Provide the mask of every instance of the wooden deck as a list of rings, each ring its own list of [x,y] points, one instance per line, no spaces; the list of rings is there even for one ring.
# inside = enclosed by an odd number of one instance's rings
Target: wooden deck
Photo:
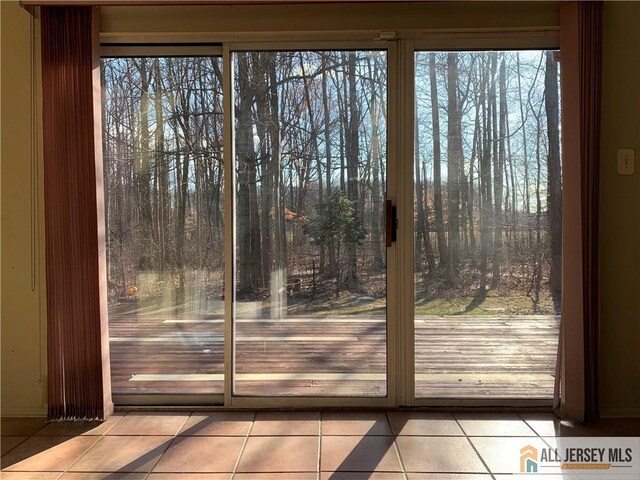
[[[288,317],[282,321],[242,318],[236,325],[236,378],[235,393],[239,395],[338,396],[386,396],[386,329],[385,316],[313,317]],[[558,316],[531,316],[510,317],[418,316],[415,323],[416,353],[416,393],[417,397],[453,398],[548,398],[552,396],[559,326]],[[110,314],[112,384],[114,393],[174,393],[178,394],[223,393],[223,322],[220,316],[197,313],[177,314],[164,312]]]

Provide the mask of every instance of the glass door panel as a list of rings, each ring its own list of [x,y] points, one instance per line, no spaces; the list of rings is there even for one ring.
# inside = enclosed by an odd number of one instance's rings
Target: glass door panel
[[[552,398],[553,392],[560,318],[561,254],[561,171],[559,105],[559,66],[552,51],[496,51],[488,52],[415,52],[415,156],[414,160],[415,398]]]
[[[112,384],[113,394],[221,394],[223,390],[223,332],[224,224],[222,142],[222,58],[208,57],[135,57],[102,59],[103,113],[103,139],[109,320]]]
[[[386,254],[384,240],[384,212],[387,170],[387,60],[385,51],[264,51],[233,53],[235,105],[236,205],[236,271],[234,325],[234,394],[244,396],[334,396],[383,397],[387,395]]]

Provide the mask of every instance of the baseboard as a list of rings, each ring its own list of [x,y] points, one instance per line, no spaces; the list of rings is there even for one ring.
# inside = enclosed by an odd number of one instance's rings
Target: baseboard
[[[1,410],[1,416],[6,417],[47,417],[47,411],[45,407],[7,407],[3,406]]]
[[[640,418],[640,408],[624,408],[620,409],[616,408],[610,409],[601,409],[601,418]]]

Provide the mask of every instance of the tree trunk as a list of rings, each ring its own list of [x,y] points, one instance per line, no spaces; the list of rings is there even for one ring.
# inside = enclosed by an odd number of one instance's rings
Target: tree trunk
[[[458,98],[458,54],[450,51],[447,55],[448,83],[448,140],[447,144],[448,156],[447,180],[448,212],[449,256],[449,276],[451,280],[457,276],[459,259],[460,229],[460,188],[459,184],[460,174],[460,168],[463,163],[463,156],[461,126],[461,113]]]
[[[547,219],[549,227],[551,247],[551,264],[549,278],[549,285],[555,308],[559,312],[561,300],[562,254],[562,197],[559,122],[558,77],[558,71],[557,64],[553,57],[554,53],[549,51],[546,54],[545,87],[545,110],[546,110],[549,151],[547,162]]]
[[[347,53],[348,59],[347,75],[348,91],[348,106],[349,118],[347,126],[345,153],[347,168],[347,197],[353,202],[355,212],[359,211],[358,171],[359,155],[359,139],[358,130],[360,121],[358,104],[356,78],[356,54],[351,51]],[[349,244],[346,249],[347,262],[346,275],[346,283],[348,288],[355,287],[358,283],[357,266],[357,249],[355,244]]]
[[[483,113],[483,128],[482,153],[480,159],[480,174],[481,210],[480,283],[480,291],[486,290],[487,284],[488,255],[490,248],[490,240],[492,220],[491,217],[493,209],[492,191],[491,152],[491,119],[492,115],[491,110],[491,98],[487,102],[487,97],[485,92],[489,84],[487,77],[489,76],[488,65],[485,65],[482,75],[481,96],[481,102]]]
[[[516,62],[517,70],[518,88],[520,112],[522,125],[523,147],[523,155],[524,179],[523,199],[525,214],[525,228],[527,231],[528,243],[527,248],[529,248],[531,244],[531,231],[529,227],[530,216],[529,181],[529,165],[525,111],[525,104],[522,97],[521,72],[521,64],[519,52],[517,53]]]
[[[495,208],[494,223],[495,227],[494,232],[494,245],[492,286],[495,288],[499,285],[501,276],[502,254],[503,217],[502,212],[503,186],[503,169],[505,153],[506,105],[506,71],[504,54],[503,52],[500,64],[499,73],[499,87],[500,91],[499,110],[499,131],[494,136],[497,140],[498,155],[494,156],[494,189]],[[497,60],[497,54],[494,53],[492,70],[495,71]],[[494,120],[496,114],[494,105]],[[494,146],[494,155],[496,149]],[[496,126],[494,121],[494,129]]]
[[[274,207],[273,229],[274,233],[272,246],[274,256],[273,267],[269,276],[271,296],[271,300],[280,308],[284,306],[286,301],[287,261],[287,250],[286,245],[287,237],[284,214],[285,210],[283,184],[283,174],[281,152],[281,139],[278,85],[276,70],[276,53],[265,53],[267,60],[266,71],[269,89],[268,91],[270,118],[268,130],[271,148],[269,161],[271,166],[272,195]]]
[[[238,78],[238,105],[236,109],[236,151],[238,175],[237,227],[238,235],[238,291],[242,293],[251,293],[263,286],[262,260],[258,213],[258,201],[255,193],[256,181],[256,164],[252,128],[251,109],[255,93],[251,78],[249,54],[238,54],[238,62],[240,74]],[[262,215],[269,215],[269,212],[262,211]]]
[[[149,120],[149,97],[150,77],[147,67],[147,58],[141,58],[138,66],[140,78],[141,97],[140,100],[140,140],[138,150],[138,155],[139,159],[137,172],[139,201],[141,238],[144,246],[141,250],[138,264],[139,268],[146,269],[151,268],[151,263],[152,253],[151,248],[155,236],[153,231],[152,224],[151,191],[150,192],[151,176],[150,147]]]
[[[373,255],[373,267],[378,270],[384,269],[384,260],[381,230],[382,204],[380,181],[381,158],[380,149],[377,94],[376,89],[376,79],[378,75],[378,65],[376,61],[373,62],[373,71],[371,67],[371,61],[369,58],[369,68],[371,99],[370,110],[371,132],[371,162],[372,184],[371,190],[372,202],[371,232]]]
[[[434,192],[434,202],[435,224],[438,246],[439,268],[447,272],[449,268],[449,257],[444,228],[441,171],[441,156],[440,133],[439,109],[435,58],[436,54],[432,51],[429,55],[429,65],[431,97],[432,126],[433,130],[433,152],[434,158],[433,162]]]
[[[414,245],[414,272],[421,272],[423,269],[422,255],[423,251],[424,226],[425,212],[424,204],[426,200],[423,193],[423,180],[426,182],[426,179],[421,179],[420,156],[420,139],[419,132],[418,111],[417,106],[414,109],[415,126],[414,133],[414,179],[416,218],[415,222]]]
[[[162,77],[159,59],[155,59],[155,100],[154,107],[156,114],[157,125],[155,135],[156,162],[158,174],[158,198],[157,202],[158,206],[157,210],[158,224],[158,244],[159,250],[158,257],[160,270],[164,272],[167,259],[166,242],[167,230],[169,211],[169,195],[168,160],[165,151],[165,134],[164,115],[162,97],[163,96]]]
[[[322,97],[323,107],[324,129],[325,156],[326,162],[325,172],[326,190],[327,196],[331,194],[332,188],[332,182],[331,178],[332,172],[332,151],[331,128],[331,117],[329,107],[329,97],[327,77],[326,71],[328,67],[328,63],[327,54],[323,54],[322,59]],[[328,262],[330,275],[336,276],[336,266],[335,251],[333,247],[329,245],[328,250]],[[323,272],[323,265],[321,261],[321,275]],[[322,178],[319,178],[319,182],[322,183]]]
[[[476,166],[476,160],[481,153],[481,139],[482,133],[480,129],[480,105],[476,103],[475,114],[473,144],[470,160],[468,178],[468,189],[467,210],[470,250],[470,255],[472,264],[476,262],[477,250],[475,228],[474,210],[475,194],[474,177]]]

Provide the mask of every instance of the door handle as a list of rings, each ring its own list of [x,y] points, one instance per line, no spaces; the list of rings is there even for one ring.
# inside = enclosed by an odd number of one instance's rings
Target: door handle
[[[385,225],[386,235],[385,243],[387,248],[391,247],[393,243],[397,241],[397,230],[398,226],[397,213],[397,209],[391,200],[386,200],[386,221]]]

